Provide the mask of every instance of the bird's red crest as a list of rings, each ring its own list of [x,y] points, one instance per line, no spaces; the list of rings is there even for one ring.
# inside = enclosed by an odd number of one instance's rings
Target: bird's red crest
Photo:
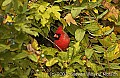
[[[63,29],[62,25],[61,27],[60,25],[56,31],[56,33],[60,33]]]

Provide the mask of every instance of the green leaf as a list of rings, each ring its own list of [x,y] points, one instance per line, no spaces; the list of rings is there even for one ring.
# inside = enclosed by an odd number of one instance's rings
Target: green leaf
[[[73,18],[74,18],[80,14],[81,10],[85,9],[87,7],[85,6],[83,7],[72,7],[71,12]]]
[[[74,50],[74,55],[76,55],[80,50],[80,46],[81,48],[80,43],[81,42],[77,42],[73,45],[75,49]]]
[[[97,50],[94,52],[100,53],[104,53],[105,51],[105,50],[102,46],[97,45],[93,46],[93,49]]]
[[[113,0],[106,0],[107,2],[111,2]]]
[[[19,6],[18,0],[14,0],[12,1],[13,5],[13,6],[16,12],[18,10]]]
[[[78,41],[80,41],[84,38],[85,32],[83,29],[77,29],[75,32],[75,39]]]
[[[106,11],[102,13],[102,14],[97,16],[97,19],[99,19],[103,17],[104,15],[108,13],[108,10],[106,10]]]
[[[0,52],[1,52],[5,50],[10,49],[10,45],[8,45],[0,44]]]
[[[25,0],[23,7],[23,9],[22,13],[25,13],[27,10],[28,4],[28,0]]]
[[[35,62],[39,61],[38,60],[37,55],[35,54],[31,54],[27,56],[30,57],[28,58]]]
[[[31,70],[31,68],[28,68],[25,73],[26,77],[27,76],[30,74]]]
[[[8,71],[3,74],[5,75],[9,75],[7,74],[14,72],[17,68],[18,70],[18,67],[14,67],[8,70]]]
[[[68,52],[68,58],[71,59],[72,59],[74,52],[74,48],[70,47],[69,46],[68,50],[67,54]]]
[[[92,55],[94,52],[94,50],[92,49],[87,49],[89,48],[85,49],[85,54],[88,59],[90,59]]]
[[[114,44],[116,45],[110,45],[112,46],[108,47],[107,51],[109,52],[113,51],[116,47],[118,45]]]
[[[71,24],[69,24],[71,25],[66,27],[69,32],[73,35],[75,35],[75,32],[79,27],[75,25]]]
[[[72,67],[70,67],[66,69],[66,73],[69,73],[64,76],[60,78],[74,78],[72,74],[74,71],[75,73],[75,69]]]
[[[58,64],[61,68],[62,70],[64,66],[63,65],[60,61]]]
[[[7,14],[9,12],[13,5],[11,4],[13,3],[11,3],[7,5],[5,11]]]
[[[103,39],[99,39],[100,43],[105,47],[110,47],[113,43],[112,44],[111,40],[109,36],[107,36]]]
[[[2,6],[5,6],[12,2],[12,0],[5,0],[2,4]]]
[[[39,29],[35,28],[32,28],[27,25],[23,24],[25,23],[21,23],[19,24],[15,27],[17,31],[18,29],[18,31],[22,30],[22,31],[27,33],[31,35],[38,36],[38,32],[36,31]]]
[[[85,35],[82,41],[81,42],[82,46],[87,47],[88,47],[90,43],[89,44],[89,39],[88,35]]]
[[[30,9],[33,9],[34,7],[34,9],[39,7],[41,5],[34,3],[30,6]]]
[[[81,5],[82,6],[86,6],[87,8],[88,9],[92,9],[96,7],[98,7],[102,4],[100,3],[104,0],[99,0],[96,2],[86,2]]]
[[[67,1],[69,0],[57,0],[53,2],[59,3],[60,2]]]
[[[110,68],[113,69],[120,69],[120,66],[119,65],[120,63],[114,63],[110,63]]]
[[[111,39],[111,42],[116,42],[117,41],[119,37],[113,32],[109,35]]]
[[[61,52],[57,55],[59,56],[61,60],[68,60],[68,53],[66,52]]]
[[[72,8],[72,6],[64,6],[63,8],[71,10]]]
[[[38,73],[34,74],[37,78],[50,78],[50,77],[47,72],[40,72],[37,74]]]
[[[116,25],[120,25],[120,21],[119,20],[116,24]]]
[[[48,26],[47,28],[46,26],[42,28],[42,30],[41,34],[44,34],[41,36],[47,37],[49,32]]]
[[[13,59],[13,60],[20,59],[24,58],[28,56],[28,53],[25,51],[22,52],[16,55]]]
[[[98,72],[97,67],[98,66],[94,63],[89,62],[91,61],[87,61],[87,66],[90,67],[96,74]]]
[[[66,73],[71,73],[75,72],[75,69],[72,67],[68,67],[70,68],[66,69]]]
[[[18,33],[17,34],[15,42],[22,44],[24,42],[29,42],[27,34],[20,32]]]
[[[85,28],[86,29],[92,32],[93,32],[100,29],[97,22],[93,22],[91,23],[86,25]]]
[[[100,33],[102,34],[96,34],[89,32],[90,35],[95,36],[102,36],[104,34]]]
[[[59,6],[54,6],[50,9],[52,9],[52,12],[57,11],[62,11]]]
[[[51,66],[58,62],[59,61],[55,58],[52,58],[52,59],[46,62],[46,66]]]
[[[46,47],[46,49],[45,47],[43,51],[45,55],[50,55],[54,57],[54,56],[57,51],[56,49],[50,47]]]
[[[81,55],[77,56],[76,56],[70,61],[70,65],[74,63],[79,63],[80,65],[84,65],[85,63],[81,60],[80,59]]]
[[[61,18],[60,21],[63,25],[63,26],[67,26],[68,28],[67,23],[65,20],[66,19]]]

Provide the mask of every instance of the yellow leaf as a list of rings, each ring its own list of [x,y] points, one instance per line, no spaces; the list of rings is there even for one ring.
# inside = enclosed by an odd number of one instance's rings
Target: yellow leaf
[[[50,18],[50,14],[46,11],[42,14],[42,18],[50,19],[48,18]]]
[[[108,18],[109,21],[112,22],[116,23],[116,21],[111,18]]]
[[[31,44],[34,49],[37,50],[39,49],[37,40],[35,39],[34,38]]]
[[[108,25],[107,27],[102,28],[102,32],[105,32],[111,29]]]
[[[45,26],[46,23],[48,23],[48,19],[43,18],[42,20],[41,18],[41,22],[42,26]]]
[[[58,12],[53,12],[56,18],[58,18],[60,21],[60,17],[62,15]]]
[[[117,44],[116,48],[115,48],[114,53],[116,56],[119,52],[120,54],[119,49],[120,44]]]
[[[46,10],[48,13],[49,14],[52,12],[56,18],[60,20],[60,18],[61,14],[57,11],[62,11],[59,6],[51,6],[53,7],[49,8]]]
[[[98,13],[98,11],[95,7],[94,11],[97,15]]]
[[[64,18],[70,27],[70,23],[77,25],[76,21],[74,20],[71,14],[72,13],[68,13]]]
[[[92,2],[96,2],[96,0],[92,0]]]
[[[99,25],[99,30],[97,30],[93,32],[89,32],[90,34],[94,36],[98,36],[107,35],[113,32],[114,28],[114,25],[111,29],[110,26],[104,27],[101,25]]]
[[[42,13],[47,9],[42,5],[40,5],[39,8],[39,9]]]
[[[3,22],[5,24],[7,22],[13,22],[12,17],[11,18],[8,14],[7,17]]]
[[[110,61],[111,61],[120,57],[120,53],[119,48],[120,50],[120,44],[115,44],[109,47],[110,48],[113,50],[110,50],[104,54],[104,57]]]
[[[55,58],[52,58],[52,59],[46,62],[46,66],[51,66],[58,62],[59,61]]]
[[[79,1],[81,4],[83,0],[79,0]]]
[[[96,2],[96,0],[87,0],[90,2]]]
[[[119,11],[120,10],[116,9],[117,8],[108,2],[104,1],[103,0],[102,5],[108,9],[109,9],[109,12],[105,15],[104,19],[108,19],[108,18],[113,16],[117,19],[118,19]]]

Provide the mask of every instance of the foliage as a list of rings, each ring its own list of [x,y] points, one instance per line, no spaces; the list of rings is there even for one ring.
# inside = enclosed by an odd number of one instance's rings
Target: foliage
[[[0,57],[0,78],[35,78],[33,77],[42,78],[76,78],[74,77],[81,78],[88,78],[91,76],[97,78],[101,77],[106,78],[118,78],[120,75],[120,40],[119,35],[120,29],[119,31],[120,21],[120,6],[119,8],[120,2],[117,0],[0,0]],[[51,46],[52,47],[48,47],[43,44],[38,44],[42,39],[46,39],[53,44],[53,42],[50,38],[50,32],[54,32],[58,26],[55,24],[59,25],[63,25],[64,29],[70,37],[71,41],[69,47],[66,52],[63,51],[61,52]],[[35,38],[39,38],[39,41],[37,39]]]

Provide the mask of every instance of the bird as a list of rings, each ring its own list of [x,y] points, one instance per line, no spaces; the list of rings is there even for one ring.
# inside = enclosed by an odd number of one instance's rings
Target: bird
[[[55,40],[54,41],[55,44],[54,47],[61,51],[66,51],[66,50],[69,46],[70,42],[70,38],[67,33],[63,30],[63,26],[59,26],[56,31],[54,35]]]

